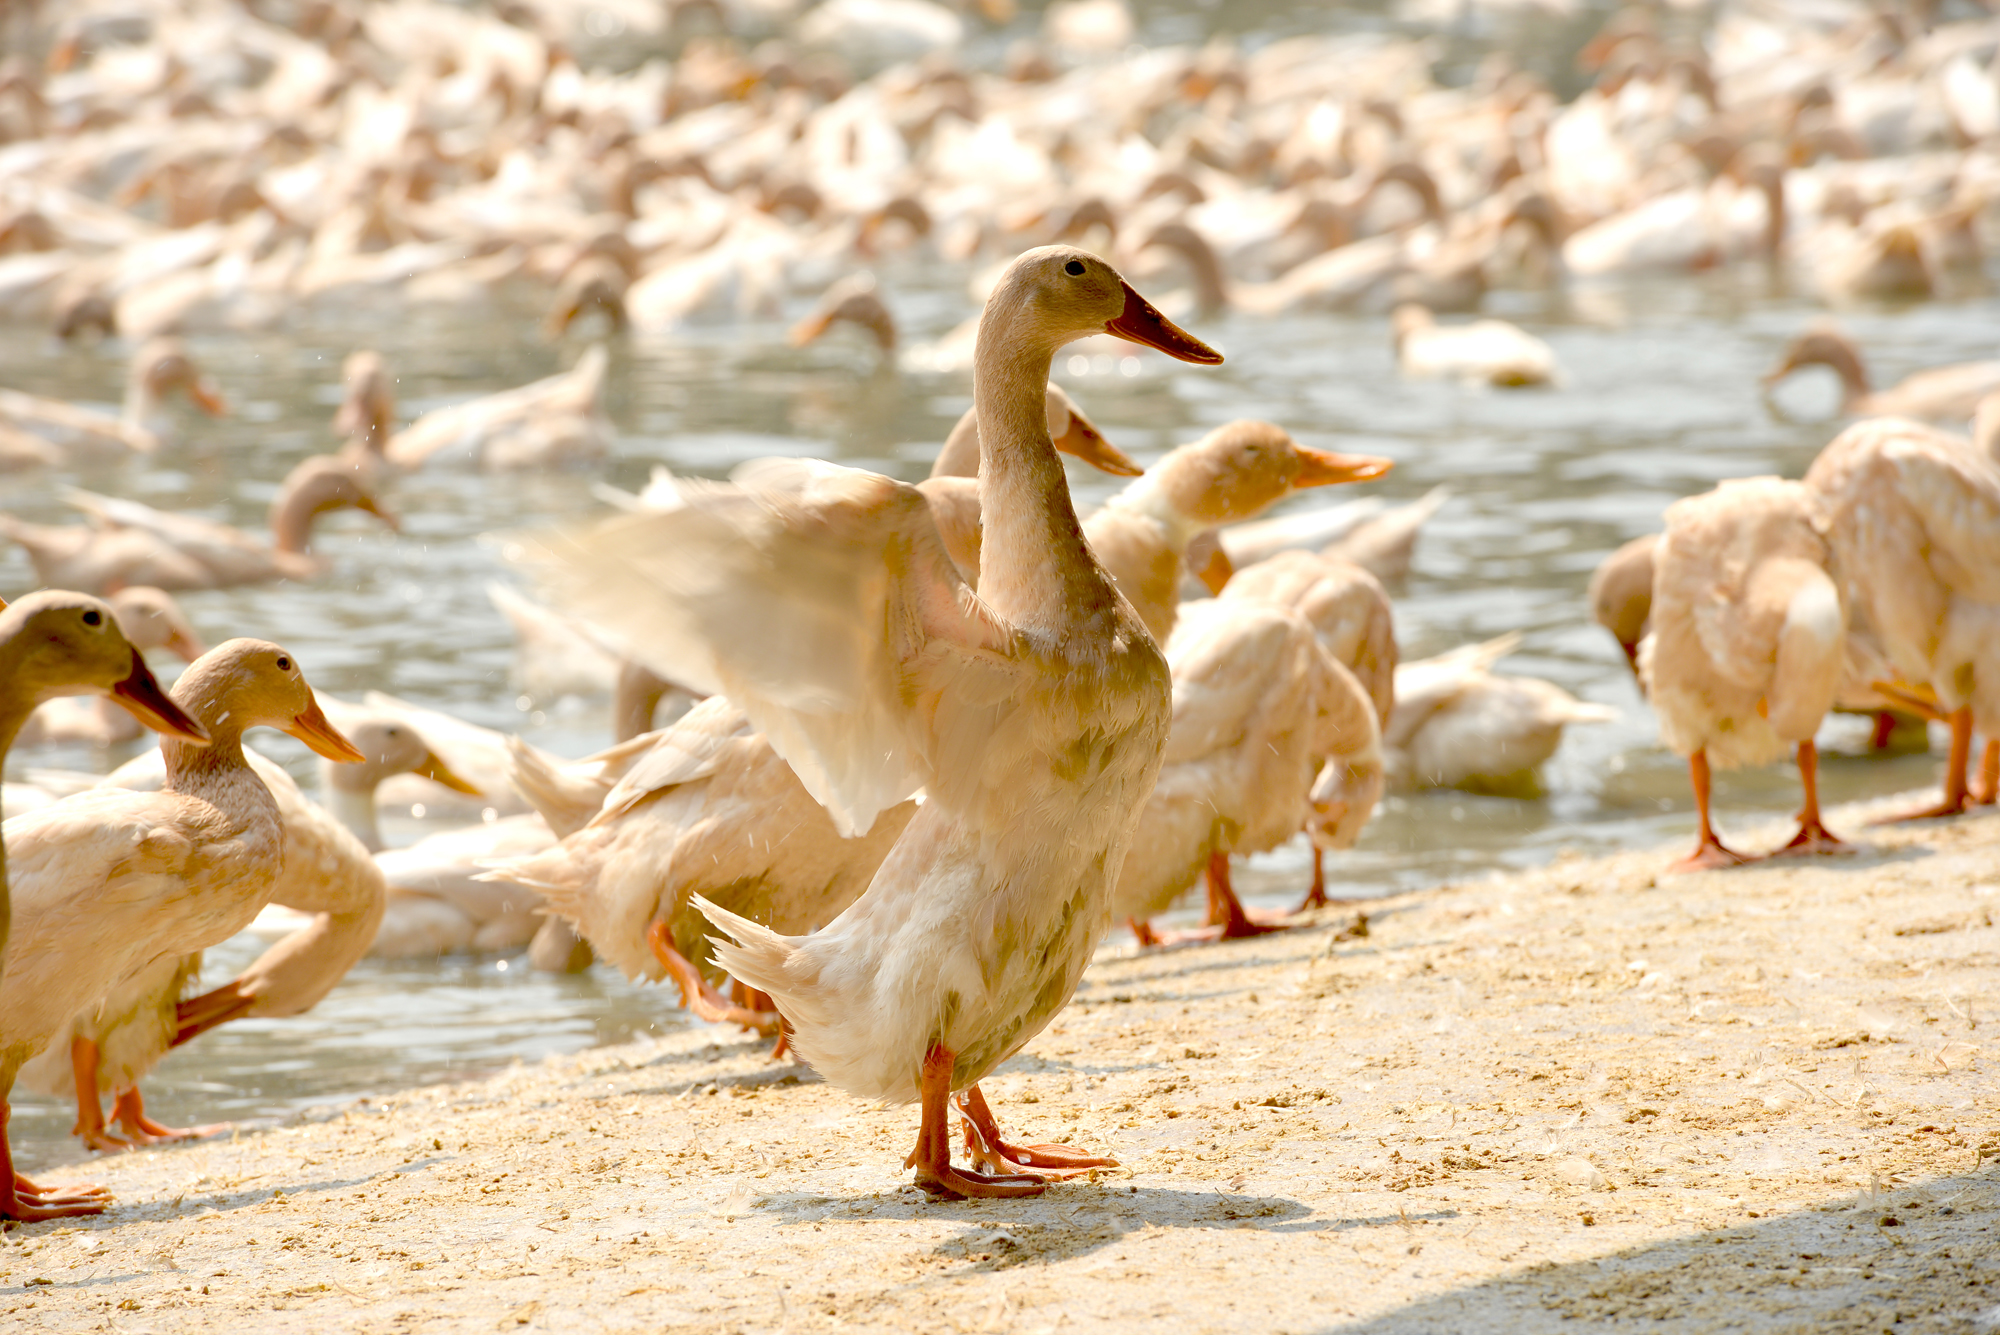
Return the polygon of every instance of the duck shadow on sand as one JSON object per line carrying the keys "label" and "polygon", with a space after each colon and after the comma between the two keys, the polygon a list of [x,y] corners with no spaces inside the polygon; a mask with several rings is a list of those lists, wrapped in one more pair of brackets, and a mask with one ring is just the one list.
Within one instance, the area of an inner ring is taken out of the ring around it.
{"label": "duck shadow on sand", "polygon": [[1535,1241],[1524,1237],[1513,1273],[1422,1300],[1381,1316],[1318,1326],[1327,1335],[1455,1335],[1500,1331],[1521,1333],[1632,1330],[1655,1332],[1893,1332],[1897,1335],[1979,1335],[2000,1330],[2000,1164],[1991,1160],[1974,1172],[1862,1191],[1858,1196],[1742,1225],[1696,1231],[1579,1262],[1535,1261]]}

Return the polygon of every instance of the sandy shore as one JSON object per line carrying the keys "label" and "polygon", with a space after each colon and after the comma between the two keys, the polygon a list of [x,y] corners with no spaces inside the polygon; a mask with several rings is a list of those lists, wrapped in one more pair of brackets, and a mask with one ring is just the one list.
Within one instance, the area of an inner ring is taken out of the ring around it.
{"label": "sandy shore", "polygon": [[1111,1149],[1124,1166],[1025,1203],[935,1204],[906,1183],[915,1110],[863,1106],[724,1029],[700,1030],[355,1105],[316,1122],[92,1165],[120,1201],[103,1219],[12,1230],[0,1247],[0,1313],[19,1330],[994,1330],[1527,1331],[1560,1329],[2000,1331],[2000,1099],[1992,1050],[2000,1003],[2000,816],[1870,832],[1863,856],[1663,879],[1669,851],[1579,861],[1371,905],[1363,937],[1347,912],[1281,937],[1144,955],[1109,949],[1066,1014],[987,1087],[1005,1121],[1025,1134]]}

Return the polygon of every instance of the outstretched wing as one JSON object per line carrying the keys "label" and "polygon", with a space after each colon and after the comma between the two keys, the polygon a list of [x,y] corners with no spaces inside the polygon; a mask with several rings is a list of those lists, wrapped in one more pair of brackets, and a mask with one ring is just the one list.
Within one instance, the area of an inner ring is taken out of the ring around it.
{"label": "outstretched wing", "polygon": [[647,667],[704,693],[727,695],[771,742],[845,835],[867,831],[877,814],[933,783],[951,739],[939,736],[936,707],[943,693],[998,698],[1014,683],[1015,633],[980,602],[950,562],[922,492],[884,476],[810,460],[779,459],[745,464],[729,485],[684,483],[682,509],[620,516],[587,531],[547,539],[565,605],[623,635]]}

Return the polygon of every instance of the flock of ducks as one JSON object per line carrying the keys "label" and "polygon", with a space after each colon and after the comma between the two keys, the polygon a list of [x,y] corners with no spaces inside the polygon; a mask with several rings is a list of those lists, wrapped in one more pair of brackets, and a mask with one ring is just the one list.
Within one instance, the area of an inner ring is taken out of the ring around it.
{"label": "flock of ducks", "polygon": [[[1214,939],[1278,930],[1238,902],[1230,860],[1305,836],[1314,858],[1304,909],[1328,903],[1323,855],[1352,845],[1389,784],[1522,790],[1570,725],[1611,716],[1541,681],[1492,673],[1515,636],[1401,664],[1388,596],[1444,495],[1259,515],[1294,492],[1379,478],[1391,461],[1309,448],[1269,421],[1229,422],[1141,470],[1049,376],[1057,355],[1145,375],[1140,349],[1200,366],[1222,358],[1175,319],[1329,309],[1383,315],[1404,375],[1561,390],[1550,346],[1506,321],[1439,322],[1499,284],[1572,284],[1756,262],[1832,301],[1950,294],[1973,283],[2000,119],[1990,19],[1916,31],[1897,17],[1785,24],[1728,10],[1700,44],[1621,12],[1583,52],[1595,85],[1565,105],[1535,76],[1493,63],[1467,88],[1438,87],[1419,43],[1325,38],[1123,54],[1115,0],[1059,5],[995,75],[965,70],[944,49],[853,78],[886,45],[935,43],[964,20],[894,24],[861,0],[830,0],[754,51],[715,37],[619,76],[578,66],[548,10],[329,2],[288,30],[230,9],[82,5],[63,17],[49,64],[0,70],[0,316],[134,345],[119,415],[0,389],[0,469],[75,469],[174,448],[181,410],[229,411],[182,338],[445,305],[476,314],[532,293],[551,339],[667,337],[692,322],[765,319],[818,292],[790,335],[801,346],[853,326],[905,372],[971,375],[974,402],[921,484],[801,458],[758,461],[719,483],[660,473],[611,518],[510,543],[547,602],[497,588],[529,672],[616,690],[616,744],[575,762],[389,696],[319,701],[287,649],[251,638],[205,649],[171,593],[323,576],[313,521],[341,508],[399,527],[384,495],[410,470],[590,467],[611,454],[602,343],[584,342],[569,372],[397,424],[393,370],[373,351],[347,359],[333,452],[301,462],[272,501],[268,538],[72,486],[76,525],[0,520],[46,587],[0,612],[0,746],[163,740],[115,773],[6,786],[9,936],[0,939],[0,1098],[17,1080],[77,1099],[79,1136],[103,1150],[196,1133],[151,1120],[138,1085],[165,1053],[230,1020],[308,1010],[363,956],[527,949],[538,968],[575,969],[600,956],[632,977],[674,982],[695,1014],[760,1029],[855,1095],[920,1104],[916,1180],[940,1196],[1018,1196],[1109,1162],[1069,1147],[1008,1141],[978,1083],[1050,1022],[1114,922],[1157,945],[1152,919],[1199,882]],[[1792,852],[1838,850],[1817,809],[1813,737],[1828,708],[1943,719],[1952,734],[1941,815],[1995,795],[2000,688],[1980,675],[2000,645],[2000,362],[1941,369],[1875,391],[1853,344],[1831,324],[1804,330],[1769,380],[1824,364],[1856,417],[1801,481],[1739,480],[1669,508],[1664,532],[1615,553],[1591,593],[1692,774],[1702,830],[1690,868],[1741,861],[1710,822],[1710,769],[1796,754],[1807,799]],[[876,268],[958,263],[980,314],[911,344]],[[31,1220],[103,1209],[100,1189],[40,1186],[0,1164],[0,1217]],[[322,758],[324,806],[240,741],[255,726],[290,732]],[[273,943],[240,977],[190,997],[203,951],[248,928]],[[376,809],[411,800],[471,824],[385,851]],[[1102,507],[1079,516],[1058,453],[1128,480]],[[149,648],[188,660],[169,694],[144,665]]]}

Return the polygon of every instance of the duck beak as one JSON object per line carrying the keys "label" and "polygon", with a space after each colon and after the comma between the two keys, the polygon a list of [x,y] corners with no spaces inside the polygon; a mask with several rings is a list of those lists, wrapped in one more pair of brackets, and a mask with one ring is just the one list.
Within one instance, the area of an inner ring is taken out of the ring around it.
{"label": "duck beak", "polygon": [[480,789],[454,772],[435,753],[427,752],[421,763],[411,771],[417,775],[437,783],[453,791],[478,798],[484,795]]}
{"label": "duck beak", "polygon": [[368,758],[330,724],[317,702],[314,698],[304,711],[295,716],[292,725],[281,730],[306,744],[315,753],[336,763],[364,763]]}
{"label": "duck beak", "polygon": [[788,333],[788,341],[791,346],[798,348],[806,346],[823,336],[830,327],[835,317],[832,312],[815,312],[796,323]]}
{"label": "duck beak", "polygon": [[355,508],[376,517],[392,532],[401,533],[400,518],[374,498],[365,496],[355,502]]}
{"label": "duck beak", "polygon": [[1292,484],[1295,489],[1365,481],[1382,476],[1393,468],[1393,461],[1382,457],[1343,454],[1300,447],[1296,450],[1300,461],[1300,468]]}
{"label": "duck beak", "polygon": [[1113,476],[1138,477],[1144,471],[1135,461],[1105,439],[1094,426],[1077,413],[1071,413],[1067,430],[1053,441],[1057,449]]}
{"label": "duck beak", "polygon": [[189,716],[169,698],[149,669],[139,651],[133,649],[131,674],[111,688],[111,696],[143,725],[166,736],[197,745],[207,745],[211,739],[203,726]]}
{"label": "duck beak", "polygon": [[1122,283],[1126,299],[1123,313],[1104,324],[1105,332],[1160,351],[1179,360],[1202,365],[1220,365],[1224,359],[1220,353],[1180,328],[1160,313],[1127,283]]}
{"label": "duck beak", "polygon": [[1194,573],[1211,594],[1219,596],[1234,573],[1234,566],[1218,537]]}
{"label": "duck beak", "polygon": [[204,377],[198,376],[187,381],[186,392],[189,398],[206,413],[212,416],[223,416],[229,412],[227,401],[215,385]]}

